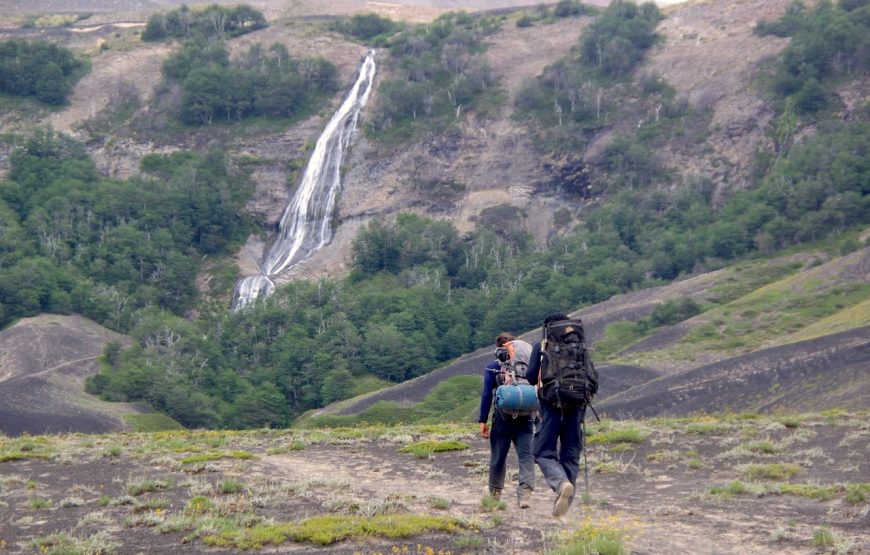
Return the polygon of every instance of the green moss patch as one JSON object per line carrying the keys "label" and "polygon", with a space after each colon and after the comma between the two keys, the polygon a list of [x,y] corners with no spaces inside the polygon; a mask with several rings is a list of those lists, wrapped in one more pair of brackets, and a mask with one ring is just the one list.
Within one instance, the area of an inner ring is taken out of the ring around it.
{"label": "green moss patch", "polygon": [[182,464],[189,464],[229,458],[236,459],[243,459],[245,460],[254,458],[253,454],[247,451],[234,451],[230,452],[221,452],[207,453],[186,457],[181,459]]}
{"label": "green moss patch", "polygon": [[226,529],[217,534],[210,535],[203,538],[205,543],[212,546],[242,549],[260,548],[268,544],[279,545],[287,541],[315,543],[321,545],[328,545],[348,539],[362,539],[368,537],[406,538],[434,531],[454,532],[469,528],[457,519],[443,516],[403,515],[381,515],[370,517],[335,515],[316,516],[296,522],[257,525],[246,529]]}
{"label": "green moss patch", "polygon": [[627,429],[600,431],[590,431],[586,441],[590,444],[611,443],[639,443],[645,440],[650,434],[643,430],[635,428],[625,428]]}
{"label": "green moss patch", "polygon": [[438,452],[442,452],[462,450],[468,449],[468,445],[464,443],[456,441],[424,441],[411,444],[403,448],[399,449],[399,452],[412,454],[419,458],[428,458],[432,454]]}

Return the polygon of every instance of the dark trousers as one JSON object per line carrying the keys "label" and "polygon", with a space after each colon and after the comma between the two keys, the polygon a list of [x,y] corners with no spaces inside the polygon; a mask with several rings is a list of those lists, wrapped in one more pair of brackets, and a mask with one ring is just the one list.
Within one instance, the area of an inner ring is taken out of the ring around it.
{"label": "dark trousers", "polygon": [[572,409],[560,408],[541,401],[540,420],[535,436],[533,449],[535,460],[540,468],[549,486],[556,492],[561,483],[566,480],[575,486],[579,468],[579,458],[583,443],[581,424],[585,415],[585,409]]}
{"label": "dark trousers", "polygon": [[533,427],[533,419],[528,416],[513,417],[502,415],[500,411],[496,410],[493,415],[490,437],[491,456],[489,474],[489,490],[502,490],[504,486],[507,456],[512,442],[516,451],[519,469],[519,484],[517,489],[518,495],[523,495],[524,491],[531,492],[534,487],[534,459],[532,453]]}

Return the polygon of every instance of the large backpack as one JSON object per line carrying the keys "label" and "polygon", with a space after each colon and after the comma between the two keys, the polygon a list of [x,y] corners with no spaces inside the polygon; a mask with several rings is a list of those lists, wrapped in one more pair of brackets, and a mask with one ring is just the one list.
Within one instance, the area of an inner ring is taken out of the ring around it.
{"label": "large backpack", "polygon": [[529,383],[526,374],[532,348],[530,344],[521,340],[514,340],[508,342],[496,351],[496,356],[500,363],[500,369],[496,378],[498,385],[495,394],[495,403],[496,409],[509,416],[527,416],[535,414],[539,407],[536,388]]}
{"label": "large backpack", "polygon": [[541,342],[540,391],[541,399],[553,405],[566,408],[585,408],[598,390],[598,375],[586,349],[584,328],[580,319],[568,319],[550,323],[544,326],[542,344]]}

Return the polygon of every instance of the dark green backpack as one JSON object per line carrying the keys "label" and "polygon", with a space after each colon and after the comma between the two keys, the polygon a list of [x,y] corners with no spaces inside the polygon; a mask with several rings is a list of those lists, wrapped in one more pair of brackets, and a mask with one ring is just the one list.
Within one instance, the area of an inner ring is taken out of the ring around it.
{"label": "dark green backpack", "polygon": [[586,346],[583,325],[580,319],[566,319],[545,325],[541,344],[540,397],[552,405],[567,408],[585,408],[598,390],[598,374],[588,354]]}

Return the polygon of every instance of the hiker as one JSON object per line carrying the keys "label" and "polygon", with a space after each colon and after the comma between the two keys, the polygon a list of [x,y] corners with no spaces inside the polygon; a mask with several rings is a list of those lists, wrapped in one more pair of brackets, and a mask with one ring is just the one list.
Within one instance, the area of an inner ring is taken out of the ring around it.
{"label": "hiker", "polygon": [[[540,417],[534,439],[533,451],[535,459],[549,485],[557,494],[552,511],[553,517],[561,517],[567,512],[574,498],[583,442],[581,426],[584,420],[586,404],[597,390],[597,375],[586,353],[582,325],[579,320],[570,320],[566,314],[552,313],[544,321],[542,341],[534,345],[526,375],[531,384],[539,384]],[[575,333],[569,340],[574,343],[564,343],[564,330]],[[574,390],[565,383],[571,383],[581,391],[578,397],[574,397]],[[566,358],[573,358],[566,363]]]}
{"label": "hiker", "polygon": [[[517,490],[519,508],[528,508],[534,485],[534,459],[532,455],[533,423],[533,415],[508,415],[496,407],[493,411],[491,429],[486,426],[493,400],[494,392],[499,385],[503,360],[496,359],[487,365],[484,373],[483,388],[481,394],[479,419],[481,436],[490,440],[491,453],[488,484],[490,496],[500,500],[505,478],[507,457],[512,442],[516,451],[519,469],[519,482]],[[514,335],[504,332],[496,337],[497,356],[505,358],[506,344],[515,340]]]}

